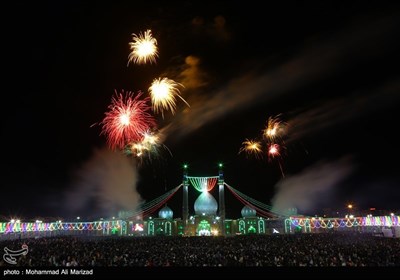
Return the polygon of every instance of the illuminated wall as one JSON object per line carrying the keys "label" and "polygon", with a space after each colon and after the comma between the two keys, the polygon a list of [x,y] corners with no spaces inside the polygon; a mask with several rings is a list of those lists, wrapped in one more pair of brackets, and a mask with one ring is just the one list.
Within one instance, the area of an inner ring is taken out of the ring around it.
{"label": "illuminated wall", "polygon": [[[209,230],[213,235],[221,235],[221,227],[225,230],[226,235],[230,236],[238,234],[271,234],[275,231],[281,233],[310,232],[314,233],[325,232],[328,230],[339,230],[352,229],[357,230],[370,231],[375,227],[396,227],[395,232],[399,236],[400,216],[396,215],[375,217],[373,216],[349,218],[324,218],[294,217],[283,220],[270,219],[266,219],[259,217],[249,217],[232,220],[228,219],[223,222],[216,216],[210,216],[196,215],[188,218],[188,223],[186,227],[181,219],[170,219],[154,218],[143,221],[127,221],[119,220],[87,222],[55,222],[49,223],[37,222],[33,223],[15,222],[6,222],[0,223],[0,237],[17,234],[21,237],[48,236],[75,234],[98,235],[118,235],[141,236],[154,236],[158,235],[171,236],[181,235],[194,236],[199,235],[199,232],[205,233],[205,230]],[[207,222],[209,228],[205,228]]]}
{"label": "illuminated wall", "polygon": [[265,219],[258,217],[245,217],[247,218],[242,218],[237,220],[236,234],[246,235],[251,234],[266,234],[266,228]]}
{"label": "illuminated wall", "polygon": [[368,227],[400,227],[400,216],[392,215],[390,216],[376,216],[378,217],[370,216],[365,217],[343,218],[318,218],[300,217],[290,218],[285,220],[285,233],[292,233],[296,231],[307,232],[317,232],[329,230],[335,230],[349,228],[364,228],[368,229]]}

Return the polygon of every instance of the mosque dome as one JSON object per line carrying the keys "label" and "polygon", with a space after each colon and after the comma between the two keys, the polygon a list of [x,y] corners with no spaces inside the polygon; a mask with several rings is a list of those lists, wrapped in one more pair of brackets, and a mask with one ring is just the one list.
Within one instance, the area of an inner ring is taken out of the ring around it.
{"label": "mosque dome", "polygon": [[241,214],[243,218],[250,217],[256,217],[256,210],[252,208],[251,207],[246,205],[246,206],[243,207],[241,211]]}
{"label": "mosque dome", "polygon": [[203,192],[196,200],[194,204],[194,208],[196,215],[203,215],[203,213],[206,215],[216,215],[217,210],[218,208],[218,204],[214,197],[209,193],[207,192]]}
{"label": "mosque dome", "polygon": [[174,218],[173,217],[173,211],[167,206],[163,207],[159,212],[159,218],[170,219]]}

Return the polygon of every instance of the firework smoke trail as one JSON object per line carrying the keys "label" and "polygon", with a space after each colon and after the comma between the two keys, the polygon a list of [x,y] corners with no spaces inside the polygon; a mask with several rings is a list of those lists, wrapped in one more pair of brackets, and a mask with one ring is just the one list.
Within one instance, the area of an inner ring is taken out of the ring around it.
{"label": "firework smoke trail", "polygon": [[169,109],[174,115],[176,108],[176,97],[179,97],[183,101],[190,107],[190,105],[179,95],[180,91],[178,87],[183,85],[178,83],[173,80],[166,78],[155,78],[153,82],[149,89],[149,91],[151,98],[154,112],[161,112],[164,118],[163,110]]}
{"label": "firework smoke trail", "polygon": [[133,42],[129,43],[131,51],[128,57],[128,66],[131,61],[137,64],[145,64],[148,62],[153,63],[151,62],[156,62],[155,58],[158,57],[157,40],[154,38],[152,36],[151,30],[148,30],[143,33],[139,33],[139,35],[133,34]]}
{"label": "firework smoke trail", "polygon": [[[224,86],[212,91],[206,98],[200,95],[192,96],[188,100],[191,105],[191,110],[175,116],[173,123],[163,129],[168,138],[171,134],[171,141],[178,141],[199,129],[205,125],[218,120],[226,115],[247,109],[252,106],[278,98],[285,98],[305,86],[325,79],[326,75],[334,75],[345,64],[347,68],[361,59],[370,59],[370,55],[377,55],[376,49],[383,46],[392,37],[390,32],[397,32],[398,26],[398,15],[386,15],[376,20],[364,20],[357,22],[349,28],[333,34],[328,38],[315,42],[311,45],[304,45],[297,55],[266,72],[247,71],[235,77]],[[182,72],[182,83],[185,87],[200,90],[210,82],[205,74],[200,71],[199,62],[188,59],[189,68]],[[364,32],[368,26],[372,32]],[[242,94],[245,92],[251,92],[251,94]],[[377,44],[370,44],[371,40]],[[363,52],[359,52],[360,48],[363,48]],[[385,29],[389,32],[381,32]],[[262,61],[258,61],[262,63],[269,61]],[[333,46],[332,42],[337,42]]]}
{"label": "firework smoke trail", "polygon": [[252,154],[257,158],[258,158],[262,155],[262,151],[261,144],[262,143],[252,140],[245,139],[247,140],[242,143],[243,147],[239,150],[239,154],[242,152],[247,152],[247,154]]}
{"label": "firework smoke trail", "polygon": [[281,148],[282,148],[279,144],[273,143],[268,145],[268,157],[270,161],[276,158],[280,168],[281,173],[283,178],[285,177],[280,159],[281,157]]}
{"label": "firework smoke trail", "polygon": [[107,142],[110,148],[114,150],[117,148],[124,149],[127,143],[134,142],[138,142],[142,140],[143,136],[151,127],[155,126],[155,122],[153,116],[148,113],[151,108],[147,105],[148,97],[140,100],[142,94],[140,91],[136,96],[131,92],[126,92],[124,97],[124,91],[120,93],[115,92],[116,96],[112,98],[111,105],[108,106],[109,111],[105,113],[106,116],[101,123],[103,125],[102,134],[107,135]]}

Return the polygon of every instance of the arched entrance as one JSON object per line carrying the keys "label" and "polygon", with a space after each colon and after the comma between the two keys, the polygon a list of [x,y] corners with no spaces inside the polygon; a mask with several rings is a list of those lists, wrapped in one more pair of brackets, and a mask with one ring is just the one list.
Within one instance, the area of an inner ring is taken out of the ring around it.
{"label": "arched entrance", "polygon": [[196,235],[199,236],[210,236],[211,234],[211,227],[209,222],[205,220],[202,220],[198,225],[196,232]]}

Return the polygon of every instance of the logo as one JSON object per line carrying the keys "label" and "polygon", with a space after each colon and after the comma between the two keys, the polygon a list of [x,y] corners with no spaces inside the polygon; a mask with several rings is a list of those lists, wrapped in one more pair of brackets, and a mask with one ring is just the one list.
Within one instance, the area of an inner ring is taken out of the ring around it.
{"label": "logo", "polygon": [[7,263],[15,265],[17,262],[15,257],[22,255],[27,255],[28,251],[28,246],[24,244],[23,246],[22,244],[22,249],[14,251],[9,249],[6,246],[4,249],[5,253],[3,256],[4,261],[8,262]]}

